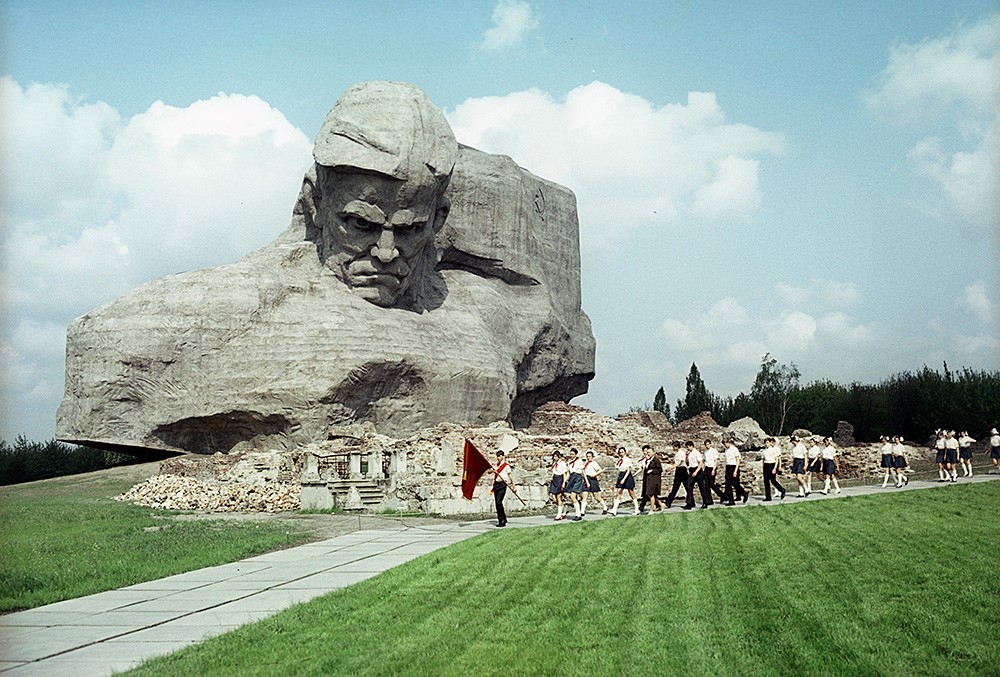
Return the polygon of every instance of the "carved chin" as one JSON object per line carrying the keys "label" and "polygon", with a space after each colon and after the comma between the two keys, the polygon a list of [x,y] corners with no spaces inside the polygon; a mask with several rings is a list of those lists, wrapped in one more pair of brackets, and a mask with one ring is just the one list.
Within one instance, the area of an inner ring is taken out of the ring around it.
{"label": "carved chin", "polygon": [[357,286],[352,288],[354,292],[369,302],[382,307],[390,307],[394,305],[401,295],[402,289],[390,290],[383,286],[379,285],[373,286]]}

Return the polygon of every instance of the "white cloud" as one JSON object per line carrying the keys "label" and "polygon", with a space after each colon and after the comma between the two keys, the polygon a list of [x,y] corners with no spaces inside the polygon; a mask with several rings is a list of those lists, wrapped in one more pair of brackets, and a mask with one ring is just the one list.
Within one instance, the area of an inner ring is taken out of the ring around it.
{"label": "white cloud", "polygon": [[818,304],[835,309],[842,309],[852,306],[858,301],[859,295],[856,285],[851,282],[842,282],[834,280],[814,278],[804,285],[798,286],[782,282],[776,285],[776,291],[778,295],[788,306],[795,307]]}
{"label": "white cloud", "polygon": [[[924,130],[925,136],[913,146],[907,156],[915,170],[935,184],[954,212],[967,225],[977,228],[996,228],[1000,211],[1000,148],[998,144],[998,104],[1000,94],[1000,14],[996,14],[976,24],[960,27],[950,35],[916,44],[899,44],[891,49],[887,66],[876,89],[867,96],[871,107],[896,119]],[[950,149],[942,137],[955,138]]]}
{"label": "white cloud", "polygon": [[2,246],[6,271],[3,294],[7,319],[3,350],[10,403],[21,410],[45,397],[53,413],[62,389],[64,332],[70,320],[150,279],[185,270],[231,262],[277,236],[287,225],[302,176],[311,161],[311,142],[276,110],[257,97],[223,94],[180,108],[156,102],[147,111],[124,121],[108,104],[77,101],[65,85],[37,84],[23,88],[10,77],[0,77],[0,98],[4,103],[2,154],[8,198],[1,204],[4,229]]}
{"label": "white cloud", "polygon": [[985,281],[981,280],[964,288],[962,295],[957,299],[957,303],[968,310],[984,324],[991,325],[997,316],[997,305],[990,299]]}
{"label": "white cloud", "polygon": [[529,3],[521,0],[500,0],[494,8],[492,15],[492,26],[485,31],[481,45],[482,49],[486,51],[496,51],[519,44],[528,33],[539,28],[540,22]]}
{"label": "white cloud", "polygon": [[798,353],[809,347],[815,340],[817,325],[816,319],[812,316],[799,311],[784,313],[778,318],[763,322],[765,333],[766,345],[770,346],[769,351],[779,353]]}
{"label": "white cloud", "polygon": [[821,317],[817,323],[822,340],[828,338],[835,343],[847,347],[855,347],[871,340],[876,336],[874,325],[854,324],[851,317],[841,312],[834,312]]}
{"label": "white cloud", "polygon": [[681,218],[741,218],[762,204],[759,186],[760,156],[784,152],[784,137],[741,124],[728,123],[713,93],[690,92],[685,103],[659,106],[598,81],[571,90],[562,102],[538,89],[466,100],[447,115],[459,141],[488,152],[506,154],[534,173],[574,188],[579,200],[582,245],[586,248],[603,247],[628,231],[645,225],[674,223]]}

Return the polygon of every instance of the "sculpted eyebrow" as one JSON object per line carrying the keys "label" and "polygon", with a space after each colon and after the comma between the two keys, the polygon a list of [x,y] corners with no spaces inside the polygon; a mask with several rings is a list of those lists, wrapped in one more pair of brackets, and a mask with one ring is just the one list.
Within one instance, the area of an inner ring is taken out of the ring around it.
{"label": "sculpted eyebrow", "polygon": [[341,213],[342,216],[355,216],[372,223],[382,224],[386,222],[386,217],[383,211],[378,207],[369,203],[359,200],[352,200],[345,205]]}

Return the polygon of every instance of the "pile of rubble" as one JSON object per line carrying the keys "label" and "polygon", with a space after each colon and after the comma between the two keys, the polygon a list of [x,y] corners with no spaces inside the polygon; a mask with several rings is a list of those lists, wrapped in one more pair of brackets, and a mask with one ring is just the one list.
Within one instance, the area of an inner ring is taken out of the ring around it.
{"label": "pile of rubble", "polygon": [[274,512],[296,510],[300,507],[300,488],[298,484],[277,483],[259,484],[228,483],[202,480],[170,474],[162,474],[149,478],[114,499],[148,507],[172,510],[190,510],[210,512]]}

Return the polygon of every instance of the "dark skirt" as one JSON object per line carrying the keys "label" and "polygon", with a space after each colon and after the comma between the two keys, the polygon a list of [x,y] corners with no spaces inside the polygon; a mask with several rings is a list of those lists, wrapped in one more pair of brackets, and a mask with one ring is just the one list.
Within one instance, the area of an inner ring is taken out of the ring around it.
{"label": "dark skirt", "polygon": [[945,450],[937,450],[935,457],[935,463],[945,463]]}
{"label": "dark skirt", "polygon": [[635,490],[635,483],[634,476],[630,473],[620,472],[616,481],[615,485],[617,489],[631,490]]}
{"label": "dark skirt", "polygon": [[881,454],[881,468],[890,468],[894,467],[893,465],[892,454]]}
{"label": "dark skirt", "polygon": [[898,469],[904,468],[907,466],[907,462],[905,456],[895,456],[893,460],[894,467]]}
{"label": "dark skirt", "polygon": [[971,460],[973,457],[972,447],[964,447],[960,449],[959,457],[964,460]]}
{"label": "dark skirt", "polygon": [[584,492],[584,486],[583,475],[580,473],[571,473],[566,488],[566,493],[572,493],[576,494]]}
{"label": "dark skirt", "polygon": [[792,474],[805,474],[805,458],[793,458],[792,469]]}
{"label": "dark skirt", "polygon": [[551,494],[560,494],[564,493],[563,479],[563,475],[553,475],[552,479],[550,483],[549,492]]}
{"label": "dark skirt", "polygon": [[600,493],[600,488],[597,476],[593,477],[586,477],[586,486],[584,491],[590,493]]}
{"label": "dark skirt", "polygon": [[818,473],[822,472],[822,458],[818,457],[813,459],[808,462],[808,471]]}
{"label": "dark skirt", "polygon": [[834,459],[824,459],[823,464],[823,474],[833,476],[835,476],[835,468],[836,468]]}
{"label": "dark skirt", "polygon": [[945,455],[945,463],[949,463],[953,464],[958,462],[958,449],[947,449]]}
{"label": "dark skirt", "polygon": [[1000,447],[991,447],[991,450],[990,455],[992,459],[995,459],[1000,460]]}
{"label": "dark skirt", "polygon": [[648,475],[644,484],[644,495],[648,497],[659,496],[661,488],[661,475]]}

